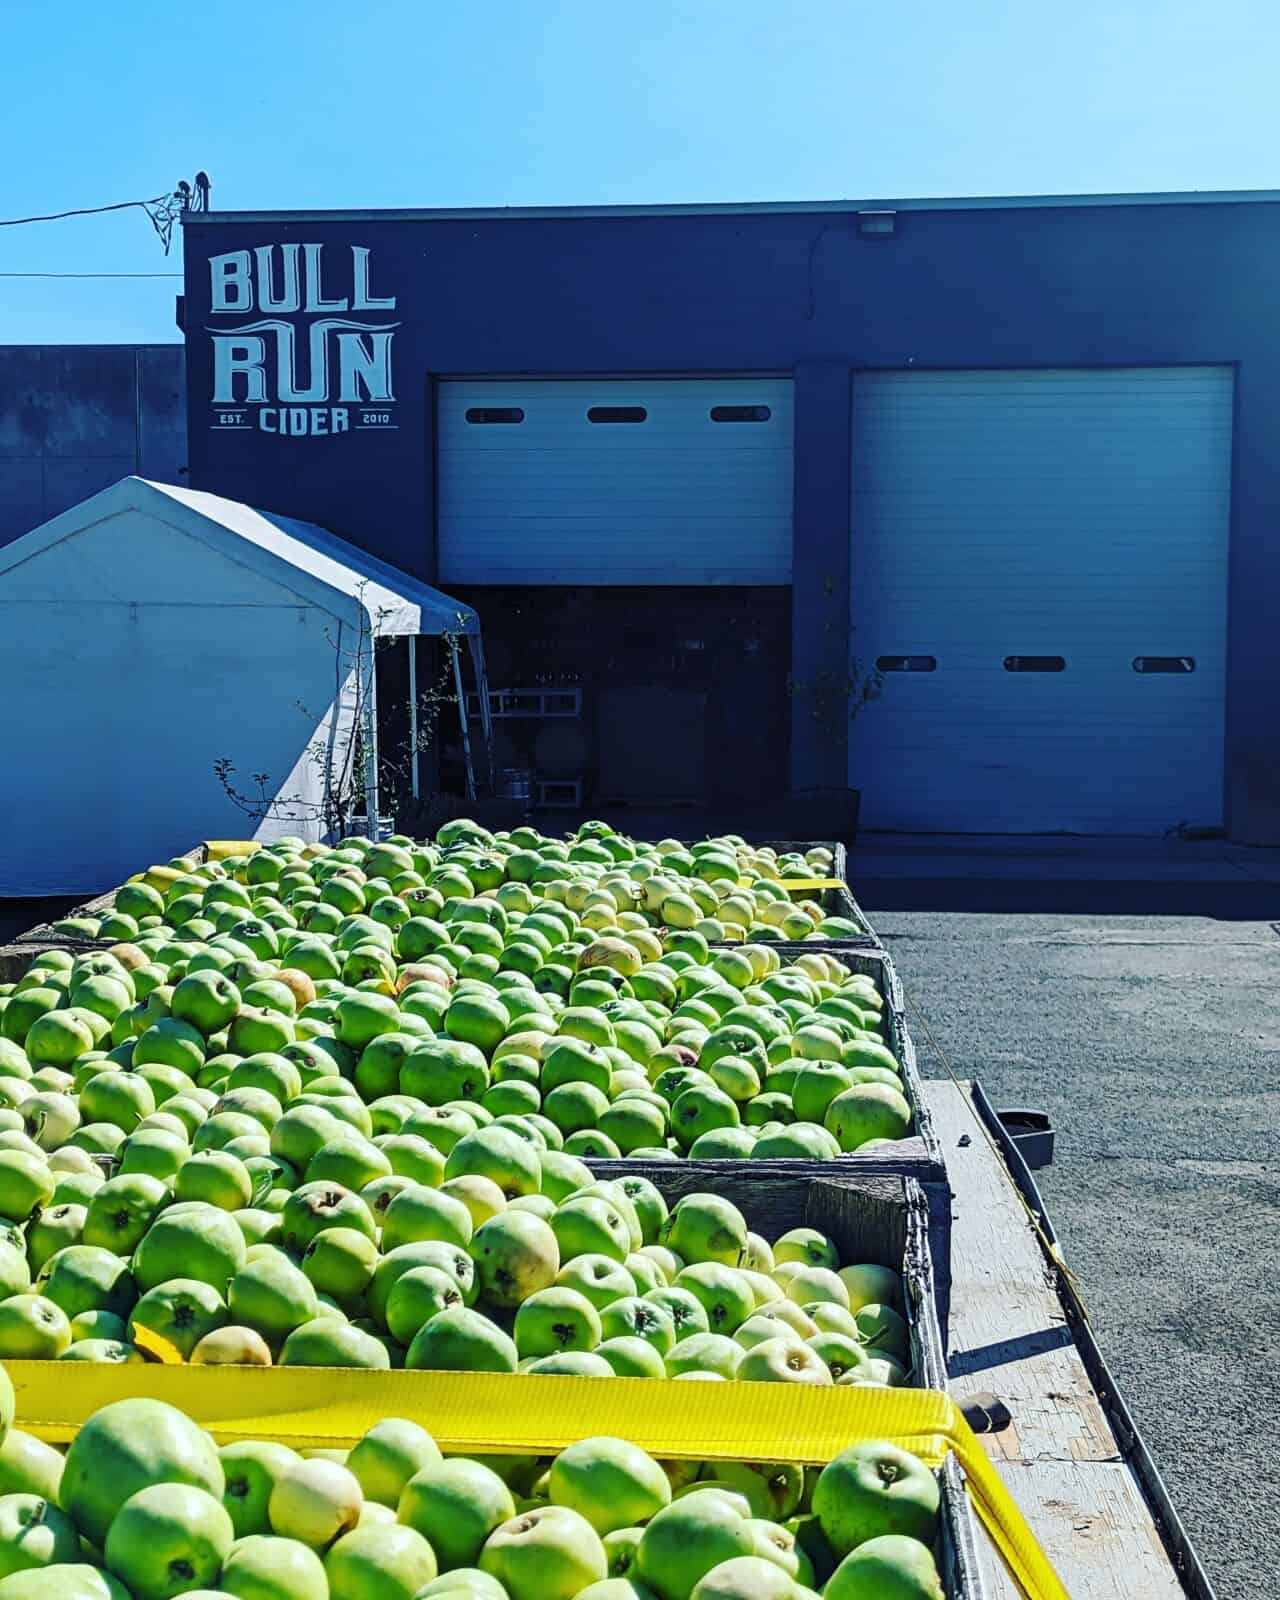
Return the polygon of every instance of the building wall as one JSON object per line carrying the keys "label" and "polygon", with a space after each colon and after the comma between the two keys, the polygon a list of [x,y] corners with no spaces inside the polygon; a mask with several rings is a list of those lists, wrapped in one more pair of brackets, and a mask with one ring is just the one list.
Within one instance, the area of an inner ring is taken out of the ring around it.
{"label": "building wall", "polygon": [[[1237,367],[1227,716],[1229,832],[1242,842],[1280,842],[1280,558],[1272,529],[1280,486],[1280,327],[1272,281],[1280,246],[1280,205],[1271,202],[1171,203],[901,210],[892,239],[861,238],[853,211],[509,216],[193,217],[186,230],[186,303],[192,484],[321,522],[425,578],[435,575],[432,381],[444,375],[783,372],[796,378],[792,779],[798,788],[846,782],[846,739],[804,701],[848,679],[850,472],[849,376],[858,369],[1233,364]],[[344,405],[346,432],[334,433],[338,372],[326,387],[299,354],[290,406],[273,363],[278,339],[340,343],[342,322],[379,330],[391,385],[376,403]],[[233,293],[215,310],[210,256],[224,285],[262,249],[282,291],[282,244],[323,275],[312,311],[235,310]],[[254,324],[272,365],[257,397],[238,380],[243,409],[213,407],[217,336]]]}
{"label": "building wall", "polygon": [[185,350],[181,344],[153,346],[0,346],[0,544],[7,543],[129,473],[180,485],[187,484]]}

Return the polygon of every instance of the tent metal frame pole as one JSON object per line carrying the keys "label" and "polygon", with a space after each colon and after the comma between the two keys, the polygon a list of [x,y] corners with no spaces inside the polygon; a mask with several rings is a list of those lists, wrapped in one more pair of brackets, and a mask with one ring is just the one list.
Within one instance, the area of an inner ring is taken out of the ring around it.
{"label": "tent metal frame pole", "polygon": [[453,671],[464,754],[466,798],[473,801],[476,796],[476,791],[472,750],[460,658],[456,636],[450,635],[448,639]]}
{"label": "tent metal frame pole", "polygon": [[409,713],[411,764],[410,777],[412,798],[416,803],[419,798],[419,742],[417,676],[417,637],[411,634],[408,638],[409,650],[408,673],[409,695]]}
{"label": "tent metal frame pole", "polygon": [[379,814],[375,651],[371,637],[367,657],[361,651],[360,673],[364,673],[367,665],[367,681],[362,698],[361,715],[365,762],[364,784],[366,812],[366,830],[369,838],[376,841],[378,836]]}
{"label": "tent metal frame pole", "polygon": [[482,638],[480,634],[468,635],[468,643],[477,684],[486,759],[486,767],[491,793],[495,780],[491,712],[487,674]]}

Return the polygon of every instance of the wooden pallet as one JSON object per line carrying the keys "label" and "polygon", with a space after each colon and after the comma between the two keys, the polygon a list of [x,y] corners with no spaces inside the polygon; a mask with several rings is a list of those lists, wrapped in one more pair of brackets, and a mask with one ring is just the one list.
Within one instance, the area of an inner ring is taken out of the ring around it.
{"label": "wooden pallet", "polygon": [[[1185,1593],[1137,1476],[1125,1460],[1077,1347],[1049,1268],[1008,1171],[984,1139],[979,1121],[966,1095],[952,1083],[931,1081],[922,1085],[943,1150],[953,1195],[948,1363],[951,1391],[958,1401],[987,1390],[1006,1402],[1013,1426],[981,1440],[1074,1600],[1185,1600]],[[990,1600],[1015,1600],[1016,1592],[988,1544],[982,1550]]]}

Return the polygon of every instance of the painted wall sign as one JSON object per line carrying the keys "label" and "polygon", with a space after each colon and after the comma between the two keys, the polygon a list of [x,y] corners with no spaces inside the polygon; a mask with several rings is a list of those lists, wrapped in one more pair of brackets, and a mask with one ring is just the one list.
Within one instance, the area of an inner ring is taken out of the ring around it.
{"label": "painted wall sign", "polygon": [[346,251],[322,244],[289,242],[226,252],[209,257],[210,318],[239,318],[233,325],[218,319],[205,326],[212,339],[212,430],[254,430],[283,437],[317,436],[396,428],[392,356],[394,333],[401,323],[385,318],[397,308],[396,296],[376,296],[371,286],[371,249],[353,244]]}

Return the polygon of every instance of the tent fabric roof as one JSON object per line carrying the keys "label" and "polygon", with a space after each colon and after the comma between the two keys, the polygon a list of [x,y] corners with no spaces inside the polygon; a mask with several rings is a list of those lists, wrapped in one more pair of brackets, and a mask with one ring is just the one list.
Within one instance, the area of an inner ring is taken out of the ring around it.
{"label": "tent fabric roof", "polygon": [[472,609],[314,524],[270,513],[222,497],[130,476],[38,527],[0,551],[0,579],[9,571],[73,535],[90,521],[134,509],[180,524],[184,531],[210,545],[223,547],[232,559],[265,571],[284,566],[347,603],[340,610],[363,607],[374,636],[479,634],[479,619]]}

